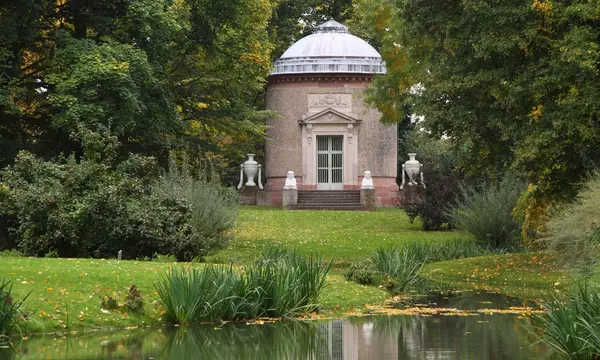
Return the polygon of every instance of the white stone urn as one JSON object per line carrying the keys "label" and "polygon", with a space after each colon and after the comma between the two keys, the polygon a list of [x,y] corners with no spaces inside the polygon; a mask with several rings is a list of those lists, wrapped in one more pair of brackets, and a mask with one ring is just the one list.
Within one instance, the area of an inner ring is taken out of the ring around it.
{"label": "white stone urn", "polygon": [[244,186],[253,187],[257,186],[254,179],[258,171],[258,186],[262,191],[263,187],[261,181],[261,166],[254,158],[255,154],[247,154],[248,158],[240,167],[241,168],[240,175],[240,181],[238,185],[238,189],[241,189],[243,184],[243,175],[245,174],[248,180]]}
{"label": "white stone urn", "polygon": [[408,185],[411,186],[418,185],[417,178],[420,173],[421,183],[425,189],[425,184],[424,182],[422,169],[423,165],[416,159],[416,153],[408,153],[409,160],[405,162],[402,166],[403,171],[402,172],[402,183],[400,188],[403,189],[406,182],[405,179],[405,174],[408,175],[409,180]]}

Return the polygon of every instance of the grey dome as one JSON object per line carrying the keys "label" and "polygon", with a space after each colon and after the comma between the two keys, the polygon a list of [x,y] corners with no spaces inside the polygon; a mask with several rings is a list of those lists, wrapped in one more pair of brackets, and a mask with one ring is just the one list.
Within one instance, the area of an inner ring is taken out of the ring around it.
{"label": "grey dome", "polygon": [[317,73],[341,73],[382,74],[386,72],[385,65],[377,51],[365,41],[349,33],[347,28],[333,19],[316,27],[315,33],[299,40],[290,47],[275,63],[271,75],[288,74]]}

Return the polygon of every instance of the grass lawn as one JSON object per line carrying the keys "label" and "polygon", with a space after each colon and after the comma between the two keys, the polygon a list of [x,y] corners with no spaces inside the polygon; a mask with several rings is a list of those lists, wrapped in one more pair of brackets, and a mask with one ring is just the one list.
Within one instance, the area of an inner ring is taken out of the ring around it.
{"label": "grass lawn", "polygon": [[[321,309],[327,314],[338,316],[347,312],[365,309],[365,304],[380,305],[388,296],[386,292],[374,286],[364,286],[344,280],[341,267],[354,260],[364,260],[379,246],[388,246],[419,241],[446,241],[465,235],[454,232],[422,232],[418,223],[410,224],[405,214],[397,209],[380,210],[373,212],[289,211],[259,207],[242,207],[234,238],[228,248],[209,256],[206,260],[217,263],[249,264],[267,246],[272,245],[296,248],[302,255],[316,250],[327,259],[333,258],[336,265],[328,275],[325,289],[320,299]],[[19,299],[30,293],[24,309],[33,319],[26,324],[25,332],[43,332],[152,325],[162,324],[162,309],[156,300],[153,283],[174,264],[155,262],[82,259],[57,259],[14,257],[0,257],[0,276],[14,281],[14,299]],[[480,257],[428,264],[421,273],[424,277],[435,282],[463,289],[484,289],[523,297],[538,298],[564,291],[570,279],[567,273],[556,269],[550,257],[532,253]],[[109,311],[101,309],[101,297],[112,297],[122,304],[132,283],[137,285],[145,301],[145,312],[138,314],[119,310]],[[206,266],[196,262],[187,266]]]}
{"label": "grass lawn", "polygon": [[373,250],[380,246],[390,246],[419,241],[444,241],[453,239],[461,234],[453,232],[423,232],[419,222],[410,223],[405,213],[398,209],[379,209],[375,212],[337,211],[284,211],[279,208],[248,206],[241,209],[235,232],[235,238],[226,249],[207,257],[207,261],[218,263],[248,263],[258,256],[263,248],[270,246],[292,247],[302,254],[307,254],[312,251],[317,251],[327,259],[333,258],[336,265],[343,265],[355,260],[362,260],[367,258]]}
{"label": "grass lawn", "polygon": [[[24,312],[30,315],[32,321],[20,324],[25,333],[64,331],[98,328],[112,328],[162,324],[161,309],[156,299],[153,282],[174,264],[169,263],[84,259],[65,259],[10,257],[0,257],[0,274],[13,281],[13,296],[16,300],[21,299],[30,293],[24,305]],[[337,316],[351,310],[363,308],[365,304],[381,304],[387,295],[383,290],[346,281],[339,270],[333,269],[328,276],[325,290],[320,301],[324,312]],[[145,309],[143,313],[129,313],[119,310],[102,310],[100,297],[110,296],[120,303],[124,303],[129,287],[133,284],[137,285],[145,302]],[[199,263],[191,266],[205,266]]]}
{"label": "grass lawn", "polygon": [[425,278],[440,283],[461,289],[486,290],[529,299],[546,299],[558,295],[568,290],[568,286],[573,280],[570,274],[563,269],[559,268],[551,256],[543,253],[523,253],[519,254],[494,255],[433,263],[425,266],[420,274]]}

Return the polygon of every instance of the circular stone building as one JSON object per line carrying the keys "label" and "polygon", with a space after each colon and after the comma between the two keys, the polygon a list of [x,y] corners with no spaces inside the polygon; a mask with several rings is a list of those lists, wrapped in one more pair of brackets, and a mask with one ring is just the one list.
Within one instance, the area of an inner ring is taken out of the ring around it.
{"label": "circular stone building", "polygon": [[315,33],[296,42],[274,63],[274,69],[269,77],[266,98],[266,109],[276,111],[281,115],[270,120],[266,148],[266,204],[281,205],[283,188],[288,170],[294,171],[299,190],[360,190],[363,173],[367,170],[371,171],[376,194],[377,206],[393,206],[396,200],[398,189],[396,182],[397,170],[397,127],[380,123],[380,113],[363,102],[363,93],[375,76],[386,72],[385,65],[379,53],[365,41],[349,33],[347,27],[332,20],[317,27]]}

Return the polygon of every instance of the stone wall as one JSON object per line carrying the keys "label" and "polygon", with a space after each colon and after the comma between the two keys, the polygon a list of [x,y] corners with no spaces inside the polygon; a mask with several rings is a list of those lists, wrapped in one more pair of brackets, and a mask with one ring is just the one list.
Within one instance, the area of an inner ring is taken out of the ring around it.
{"label": "stone wall", "polygon": [[[379,121],[381,116],[377,110],[369,107],[363,102],[363,93],[372,79],[370,75],[304,75],[271,76],[266,94],[266,109],[277,111],[281,115],[268,121],[265,170],[267,179],[266,191],[281,193],[287,172],[291,169],[297,175],[298,189],[314,189],[314,184],[302,183],[301,179],[306,175],[303,171],[303,138],[302,125],[298,122],[309,115],[331,108],[359,121],[352,131],[357,140],[357,158],[351,166],[354,179],[344,179],[344,189],[358,189],[363,172],[370,169],[376,186],[378,206],[392,206],[396,203],[394,193],[399,189],[395,182],[397,174],[397,129],[395,125],[384,125]],[[281,195],[275,193],[271,198],[273,205],[281,205]],[[337,100],[323,104],[323,98]]]}

